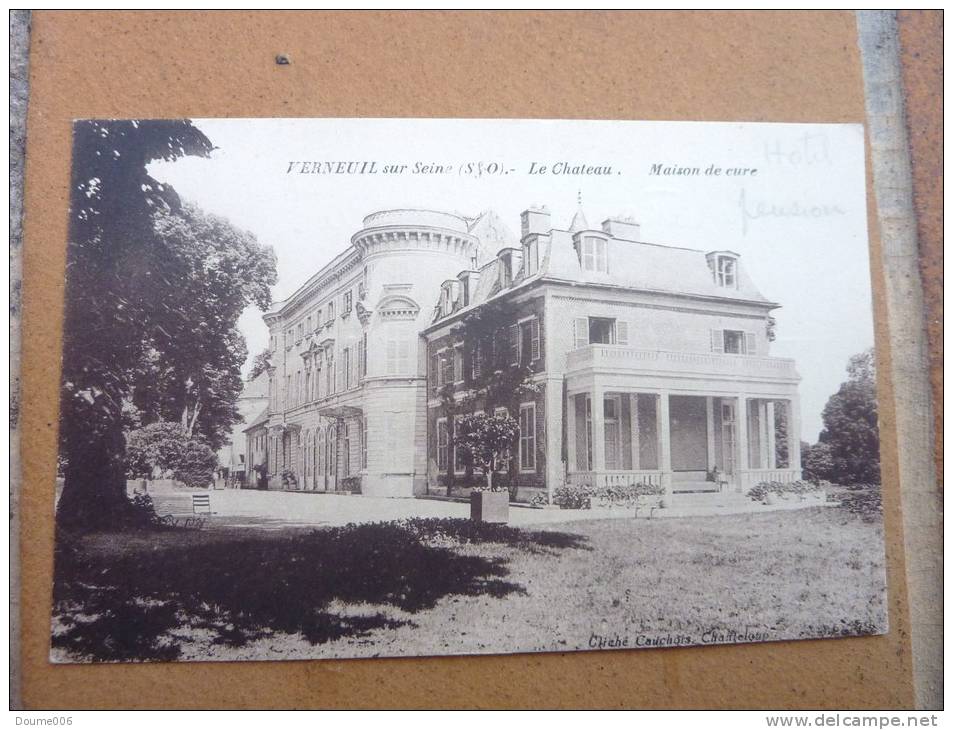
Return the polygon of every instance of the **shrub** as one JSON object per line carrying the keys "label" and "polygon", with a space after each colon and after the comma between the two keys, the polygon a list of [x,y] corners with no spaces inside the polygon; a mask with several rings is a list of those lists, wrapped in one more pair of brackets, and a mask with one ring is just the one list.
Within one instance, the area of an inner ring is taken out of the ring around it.
{"label": "shrub", "polygon": [[790,482],[761,482],[748,490],[747,496],[754,501],[763,502],[770,493],[781,497],[790,495],[802,498],[807,495],[821,492],[823,488],[820,483],[816,483],[804,480],[798,480]]}
{"label": "shrub", "polygon": [[148,494],[140,493],[136,493],[130,499],[130,524],[142,527],[160,525],[160,519],[156,512],[152,498]]}
{"label": "shrub", "polygon": [[289,489],[296,489],[298,482],[296,474],[291,469],[284,469],[281,473],[281,478],[282,486]]}
{"label": "shrub", "polygon": [[208,445],[200,441],[192,440],[187,443],[180,460],[173,470],[173,478],[181,482],[190,488],[207,488],[214,478],[214,472],[218,464],[217,456]]}
{"label": "shrub", "polygon": [[590,509],[591,505],[592,489],[586,485],[581,485],[577,486],[568,484],[556,489],[553,494],[553,502],[563,509]]}
{"label": "shrub", "polygon": [[860,484],[838,492],[836,498],[840,503],[841,508],[860,516],[866,521],[880,521],[882,514],[882,497],[880,485],[874,484]]}

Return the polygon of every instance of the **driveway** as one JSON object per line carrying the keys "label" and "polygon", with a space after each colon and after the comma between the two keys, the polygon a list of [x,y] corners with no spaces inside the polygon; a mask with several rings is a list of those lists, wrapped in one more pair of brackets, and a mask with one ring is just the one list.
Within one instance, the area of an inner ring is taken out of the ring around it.
{"label": "driveway", "polygon": [[[159,514],[192,515],[191,493],[208,494],[214,516],[209,527],[220,525],[266,529],[300,526],[337,526],[353,523],[368,523],[413,518],[469,518],[470,512],[468,503],[412,498],[407,499],[316,493],[243,490],[191,490],[157,486],[149,490]],[[592,509],[586,511],[511,507],[509,524],[515,526],[536,525],[584,520],[633,517],[629,510]]]}

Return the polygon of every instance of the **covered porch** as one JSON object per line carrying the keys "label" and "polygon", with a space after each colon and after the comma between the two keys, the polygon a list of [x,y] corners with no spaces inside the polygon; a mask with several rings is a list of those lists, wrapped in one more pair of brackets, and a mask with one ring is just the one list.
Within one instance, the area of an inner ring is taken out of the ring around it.
{"label": "covered porch", "polygon": [[[762,481],[790,482],[801,478],[797,376],[792,367],[778,367],[789,362],[773,358],[749,358],[740,365],[724,361],[732,355],[667,358],[663,364],[636,351],[626,358],[628,348],[614,348],[606,368],[592,368],[592,358],[567,376],[565,445],[568,482],[595,487],[644,483],[662,486],[666,493],[713,492],[743,492]],[[659,373],[659,364],[669,366]]]}

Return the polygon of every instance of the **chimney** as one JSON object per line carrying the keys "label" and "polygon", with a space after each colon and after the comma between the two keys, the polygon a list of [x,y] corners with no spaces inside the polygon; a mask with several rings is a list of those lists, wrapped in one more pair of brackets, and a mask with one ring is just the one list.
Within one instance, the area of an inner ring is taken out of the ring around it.
{"label": "chimney", "polygon": [[521,213],[521,239],[525,239],[528,235],[549,233],[552,229],[550,221],[550,212],[545,206],[541,207],[533,205]]}
{"label": "chimney", "polygon": [[624,217],[618,216],[606,219],[602,224],[602,228],[604,232],[613,238],[632,241],[640,241],[640,224],[631,217]]}

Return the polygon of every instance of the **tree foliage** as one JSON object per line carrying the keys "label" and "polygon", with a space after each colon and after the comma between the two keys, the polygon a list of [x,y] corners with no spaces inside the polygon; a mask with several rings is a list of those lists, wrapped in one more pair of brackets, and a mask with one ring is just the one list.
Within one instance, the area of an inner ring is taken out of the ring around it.
{"label": "tree foliage", "polygon": [[487,477],[487,488],[492,492],[495,488],[493,482],[493,474],[500,467],[505,455],[519,435],[518,422],[509,415],[492,415],[484,414],[466,414],[457,417],[456,422],[457,433],[456,440],[457,447],[467,452],[474,463],[482,467]]}
{"label": "tree foliage", "polygon": [[233,325],[245,303],[268,305],[267,285],[274,280],[273,257],[223,221],[183,206],[175,191],[152,178],[146,167],[155,160],[171,161],[187,155],[208,156],[213,146],[206,136],[186,120],[84,121],[74,124],[73,157],[64,332],[60,435],[65,483],[58,509],[59,526],[84,529],[122,524],[130,509],[125,494],[125,430],[153,420],[185,420],[186,427],[215,443],[235,414],[228,401],[237,393],[234,374],[245,356],[244,342]]}
{"label": "tree foliage", "polygon": [[822,413],[824,427],[820,434],[818,443],[808,449],[804,462],[805,473],[815,479],[824,479],[841,484],[880,484],[879,432],[877,419],[876,376],[873,348],[850,358],[847,366],[848,378],[828,401]]}
{"label": "tree foliage", "polygon": [[179,423],[165,421],[159,421],[129,432],[126,438],[126,461],[127,475],[131,478],[140,478],[151,479],[157,472],[171,472],[181,461],[188,438]]}
{"label": "tree foliage", "polygon": [[254,356],[251,369],[247,378],[248,383],[253,381],[261,375],[273,369],[272,360],[272,354],[271,350],[266,348]]}
{"label": "tree foliage", "polygon": [[143,420],[179,420],[188,435],[201,434],[212,448],[218,448],[227,440],[231,427],[241,419],[235,405],[243,387],[240,369],[247,357],[245,342],[237,327],[239,317],[248,305],[265,310],[270,306],[270,287],[277,281],[274,251],[259,244],[252,234],[240,231],[223,218],[207,214],[187,203],[178,212],[164,211],[155,216],[154,226],[159,245],[167,251],[155,273],[167,286],[161,286],[149,324],[148,342],[134,386],[134,403],[144,415]]}
{"label": "tree foliage", "polygon": [[[490,414],[500,407],[506,408],[508,413],[518,413],[520,405],[529,394],[535,394],[540,388],[532,382],[533,370],[527,362],[513,363],[507,343],[509,334],[507,325],[517,322],[517,309],[511,301],[503,299],[489,301],[463,315],[458,326],[452,332],[469,344],[471,357],[479,357],[481,365],[478,376],[474,377],[472,366],[466,376],[468,390],[463,398],[458,397],[454,383],[444,385],[438,393],[443,410],[448,418],[448,453],[453,454],[457,441],[454,424],[459,429],[459,419],[479,408]],[[447,490],[449,495],[453,487],[454,469],[447,469]],[[514,450],[519,435],[518,425],[505,452]],[[503,467],[506,462],[502,458],[495,468]],[[483,465],[478,458],[476,464]],[[515,464],[508,465],[515,469]]]}

